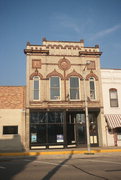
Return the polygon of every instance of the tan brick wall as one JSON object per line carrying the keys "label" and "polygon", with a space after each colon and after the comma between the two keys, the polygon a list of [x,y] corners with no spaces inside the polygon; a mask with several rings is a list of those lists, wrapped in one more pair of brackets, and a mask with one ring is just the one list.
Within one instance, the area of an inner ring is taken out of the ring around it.
{"label": "tan brick wall", "polygon": [[25,87],[21,86],[0,86],[0,109],[23,109],[25,106]]}

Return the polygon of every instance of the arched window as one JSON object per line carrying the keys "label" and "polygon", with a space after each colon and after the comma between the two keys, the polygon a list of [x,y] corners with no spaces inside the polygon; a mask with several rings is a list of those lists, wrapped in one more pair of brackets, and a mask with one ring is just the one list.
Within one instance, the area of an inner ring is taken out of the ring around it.
{"label": "arched window", "polygon": [[70,99],[73,100],[78,100],[80,98],[79,95],[79,78],[77,77],[70,77]]}
{"label": "arched window", "polygon": [[53,100],[60,100],[60,78],[56,76],[52,76],[51,78],[50,76],[50,99]]}
{"label": "arched window", "polygon": [[110,107],[118,107],[118,98],[117,89],[113,88],[109,89],[110,103]]}
{"label": "arched window", "polygon": [[94,100],[95,98],[95,79],[92,77],[91,76],[89,80],[90,86],[90,99]]}
{"label": "arched window", "polygon": [[33,100],[39,100],[40,98],[40,78],[38,76],[34,76],[33,79]]}

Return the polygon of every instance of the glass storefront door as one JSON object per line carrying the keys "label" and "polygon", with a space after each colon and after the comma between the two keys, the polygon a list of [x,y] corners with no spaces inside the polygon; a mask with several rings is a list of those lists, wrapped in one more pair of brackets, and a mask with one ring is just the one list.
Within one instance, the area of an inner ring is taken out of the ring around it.
{"label": "glass storefront door", "polygon": [[80,144],[85,145],[86,143],[86,129],[85,118],[85,114],[83,114],[80,112],[68,112],[67,115],[67,145],[70,144],[75,144],[79,145]]}

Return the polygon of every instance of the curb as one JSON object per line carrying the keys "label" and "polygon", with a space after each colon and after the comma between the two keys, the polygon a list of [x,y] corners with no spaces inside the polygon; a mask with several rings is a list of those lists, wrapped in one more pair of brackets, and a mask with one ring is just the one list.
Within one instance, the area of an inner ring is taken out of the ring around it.
{"label": "curb", "polygon": [[48,155],[59,155],[74,154],[89,154],[100,153],[104,153],[117,152],[121,152],[121,149],[101,149],[99,150],[92,150],[89,152],[86,150],[79,151],[75,150],[63,151],[58,151],[44,152],[45,151],[41,152],[14,152],[12,153],[13,152],[9,153],[0,153],[0,156],[33,156]]}

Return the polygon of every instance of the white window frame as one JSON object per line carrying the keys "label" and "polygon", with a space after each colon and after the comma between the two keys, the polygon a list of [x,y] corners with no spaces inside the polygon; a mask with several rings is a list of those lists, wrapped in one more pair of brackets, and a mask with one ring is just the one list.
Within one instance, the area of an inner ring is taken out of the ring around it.
{"label": "white window frame", "polygon": [[[61,78],[58,76],[51,76],[49,79],[49,97],[50,101],[60,101],[61,99]],[[59,78],[59,88],[60,96],[57,96],[60,98],[55,99],[51,99],[51,78],[52,78],[55,77]]]}
{"label": "white window frame", "polygon": [[[109,91],[110,104],[110,108],[118,108],[119,106],[118,92],[118,90],[114,88],[110,88]],[[116,98],[111,98],[111,93],[114,91],[116,94]],[[112,105],[112,101],[115,100],[117,102],[117,106]]]}
{"label": "white window frame", "polygon": [[[33,79],[33,101],[39,101],[40,99],[40,77],[38,76],[34,76]],[[39,91],[38,89],[39,93],[38,96],[39,94],[39,98],[38,99],[34,99],[34,93],[35,89],[34,88],[34,84],[35,78],[38,78],[39,82]]]}
{"label": "white window frame", "polygon": [[[69,100],[72,101],[80,101],[81,97],[80,90],[80,78],[76,76],[71,76],[69,79]],[[70,96],[70,78],[78,78],[79,84],[79,88],[78,86],[79,90],[79,98],[77,99],[71,99]]]}
{"label": "white window frame", "polygon": [[[95,78],[93,77],[91,77],[89,79],[89,90],[90,90],[89,93],[90,100],[95,101],[96,99],[96,85]],[[94,88],[95,92],[94,90],[95,96],[95,98],[91,98],[90,93],[91,89],[90,88],[90,84],[91,78],[93,79],[94,84]]]}

